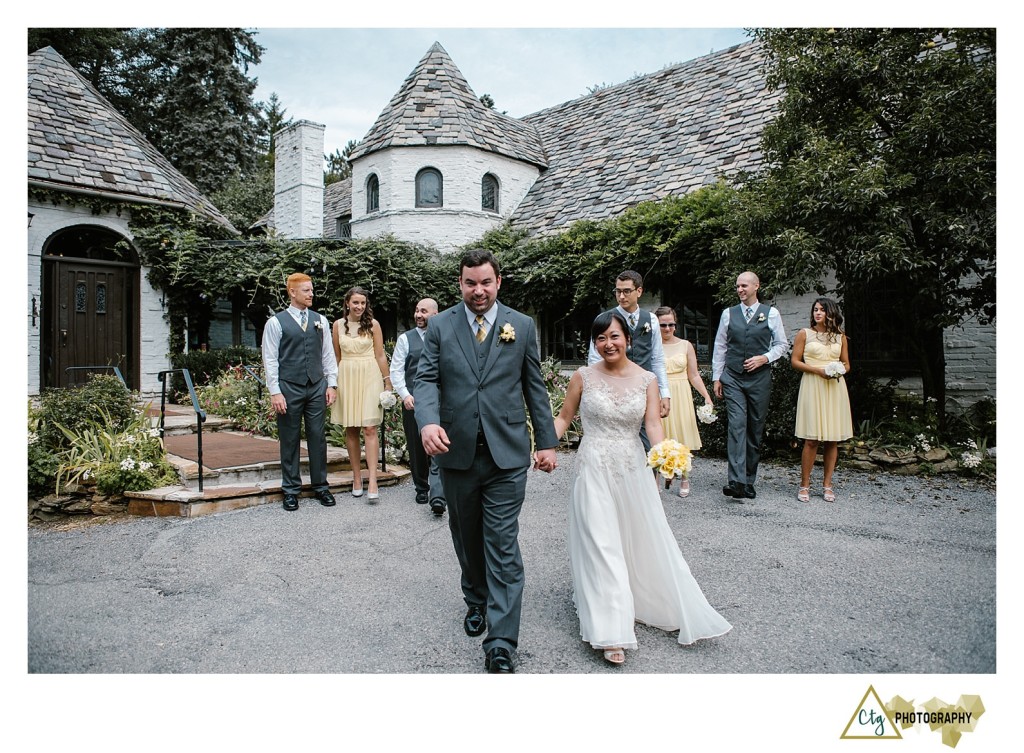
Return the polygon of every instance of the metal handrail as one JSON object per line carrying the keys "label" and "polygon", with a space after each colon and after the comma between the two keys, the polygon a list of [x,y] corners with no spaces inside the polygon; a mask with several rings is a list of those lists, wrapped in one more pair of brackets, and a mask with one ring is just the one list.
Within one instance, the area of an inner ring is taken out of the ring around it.
{"label": "metal handrail", "polygon": [[257,394],[258,400],[262,400],[262,392],[266,385],[265,380],[261,377],[252,369],[247,365],[241,362],[240,366],[257,382]]}
{"label": "metal handrail", "polygon": [[91,371],[106,370],[112,370],[124,387],[130,391],[121,371],[117,366],[111,366],[74,366],[65,368],[65,373],[66,373],[76,370],[87,370]]}
{"label": "metal handrail", "polygon": [[202,425],[207,417],[206,413],[200,408],[198,398],[195,391],[189,370],[184,368],[159,371],[158,376],[161,382],[161,403],[159,431],[161,440],[163,440],[165,430],[166,382],[166,376],[172,373],[181,372],[189,392],[193,407],[197,417],[197,460],[199,468],[198,475],[198,492],[203,493],[203,461],[202,438]]}

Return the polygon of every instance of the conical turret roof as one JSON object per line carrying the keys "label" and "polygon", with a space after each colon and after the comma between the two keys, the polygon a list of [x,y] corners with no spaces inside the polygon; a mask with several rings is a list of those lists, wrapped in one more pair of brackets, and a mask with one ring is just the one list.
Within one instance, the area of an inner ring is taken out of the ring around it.
{"label": "conical turret roof", "polygon": [[351,158],[357,158],[384,148],[402,146],[467,145],[530,163],[543,168],[547,166],[547,159],[535,126],[501,114],[483,105],[468,84],[461,72],[441,45],[435,42],[404,82],[353,153]]}

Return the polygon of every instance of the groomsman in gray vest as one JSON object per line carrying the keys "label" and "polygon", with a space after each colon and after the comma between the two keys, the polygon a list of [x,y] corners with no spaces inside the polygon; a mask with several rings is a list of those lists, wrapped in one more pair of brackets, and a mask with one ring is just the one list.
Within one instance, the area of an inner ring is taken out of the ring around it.
{"label": "groomsman in gray vest", "polygon": [[[631,345],[627,357],[642,368],[656,375],[660,396],[660,414],[663,419],[670,412],[670,396],[661,337],[659,331],[659,321],[651,312],[640,309],[638,301],[643,291],[643,277],[632,269],[623,272],[617,277],[614,294],[619,304],[616,309],[626,320],[630,327]],[[602,360],[591,340],[588,352],[588,365],[592,365]],[[640,437],[645,450],[649,450],[651,445],[642,424],[640,430]]]}
{"label": "groomsman in gray vest", "polygon": [[789,346],[779,311],[758,301],[759,278],[753,272],[745,271],[737,277],[736,288],[739,304],[723,311],[713,349],[712,370],[714,392],[716,397],[725,399],[728,422],[728,482],[722,493],[738,501],[756,498],[755,482],[760,458],[760,451],[772,384],[770,364],[786,353]]}
{"label": "groomsman in gray vest", "polygon": [[416,380],[416,374],[430,318],[438,313],[438,306],[435,300],[426,297],[417,303],[414,313],[415,328],[401,334],[397,339],[390,367],[392,385],[402,401],[403,426],[407,442],[411,474],[413,478],[416,503],[429,505],[434,515],[439,517],[444,515],[446,504],[436,462],[424,450],[415,418],[415,399],[412,393]]}
{"label": "groomsman in gray vest", "polygon": [[416,417],[425,451],[436,458],[448,504],[449,524],[462,575],[461,586],[468,610],[462,624],[470,637],[488,632],[483,642],[486,670],[491,673],[514,673],[513,656],[518,644],[525,573],[518,538],[518,519],[524,499],[531,460],[531,439],[527,423],[528,408],[534,436],[533,468],[551,473],[558,464],[555,449],[558,444],[540,360],[534,319],[496,301],[501,282],[498,261],[487,250],[469,250],[461,259],[458,280],[463,302],[435,316],[428,327],[414,389]]}
{"label": "groomsman in gray vest", "polygon": [[262,352],[266,379],[272,406],[277,415],[282,475],[283,506],[286,511],[296,511],[301,487],[300,464],[300,442],[301,428],[304,420],[311,484],[314,495],[323,506],[334,506],[336,502],[328,487],[325,427],[326,410],[336,399],[337,368],[327,319],[309,308],[313,299],[313,284],[308,274],[296,273],[287,278],[287,290],[291,302],[289,307],[268,320],[263,333]]}

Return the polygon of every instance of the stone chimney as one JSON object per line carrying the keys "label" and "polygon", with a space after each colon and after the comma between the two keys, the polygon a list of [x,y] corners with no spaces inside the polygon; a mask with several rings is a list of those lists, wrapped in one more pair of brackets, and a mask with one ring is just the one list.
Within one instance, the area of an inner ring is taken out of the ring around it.
{"label": "stone chimney", "polygon": [[324,173],[324,136],[325,126],[305,120],[300,120],[282,129],[275,134],[275,173],[274,224],[279,237],[293,239],[323,237]]}

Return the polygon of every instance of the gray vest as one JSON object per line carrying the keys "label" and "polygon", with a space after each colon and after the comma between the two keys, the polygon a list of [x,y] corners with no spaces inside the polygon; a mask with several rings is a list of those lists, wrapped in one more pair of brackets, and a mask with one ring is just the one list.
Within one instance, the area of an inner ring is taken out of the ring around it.
{"label": "gray vest", "polygon": [[[744,374],[743,362],[754,356],[767,354],[772,343],[772,333],[768,323],[769,306],[759,302],[755,307],[750,322],[746,322],[742,304],[729,308],[730,316],[727,331],[727,348],[724,367],[736,374]],[[757,321],[762,313],[765,321]],[[748,373],[755,373],[767,365]]]}
{"label": "gray vest", "polygon": [[423,338],[421,337],[417,328],[413,328],[405,333],[408,349],[408,351],[405,362],[405,374],[406,386],[411,393],[414,384],[419,361],[423,348]]}
{"label": "gray vest", "polygon": [[305,332],[287,311],[279,312],[276,316],[281,326],[282,331],[278,354],[280,380],[299,385],[314,384],[325,378],[322,357],[322,329],[316,328],[315,323],[324,321],[317,313],[307,309],[307,328]]}
{"label": "gray vest", "polygon": [[[661,337],[658,333],[657,322],[652,313],[639,308],[637,312],[637,326],[631,333],[632,343],[628,358],[646,371],[653,371],[653,338],[656,336]],[[649,324],[647,333],[644,332],[645,324]]]}

